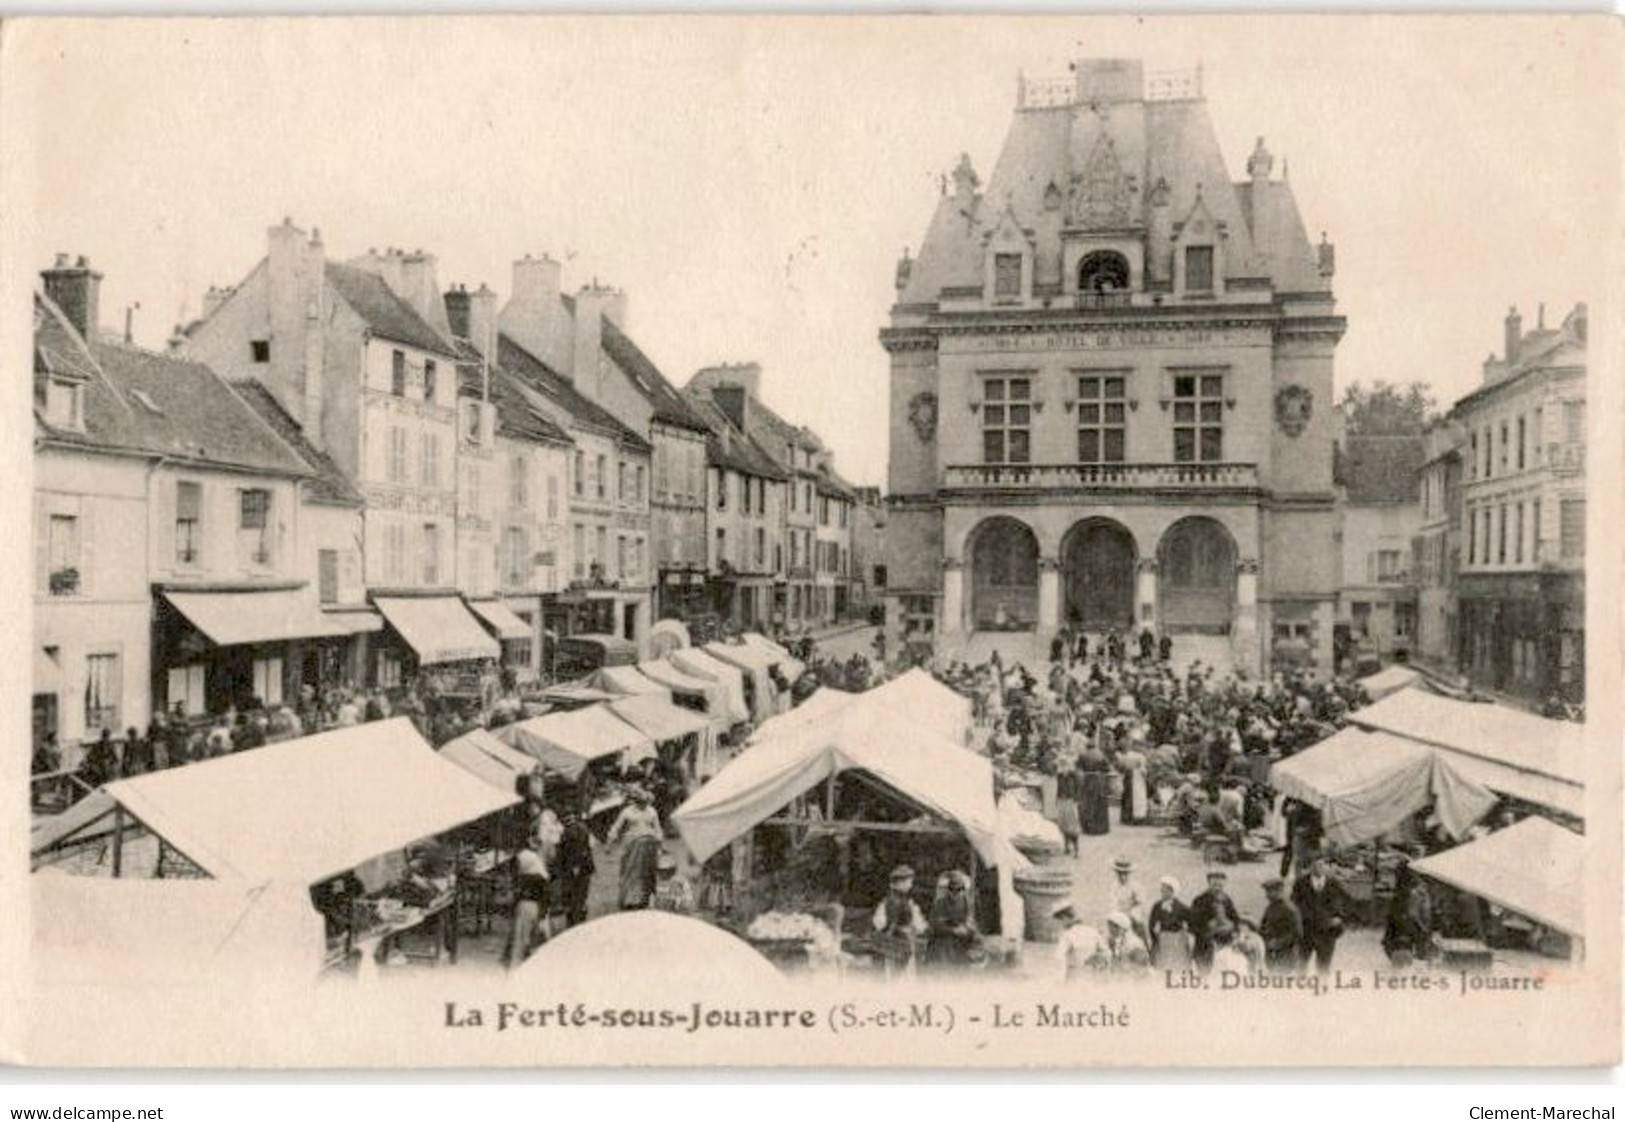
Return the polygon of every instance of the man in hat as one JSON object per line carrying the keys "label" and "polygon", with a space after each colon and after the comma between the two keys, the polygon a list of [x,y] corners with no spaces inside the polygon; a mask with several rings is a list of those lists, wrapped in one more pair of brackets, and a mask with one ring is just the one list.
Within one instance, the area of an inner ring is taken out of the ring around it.
{"label": "man in hat", "polygon": [[1144,940],[1147,936],[1144,920],[1144,901],[1132,877],[1133,863],[1126,857],[1120,856],[1113,862],[1114,883],[1111,890],[1107,911],[1111,913],[1121,913],[1130,917],[1135,932]]}
{"label": "man in hat", "polygon": [[689,879],[679,874],[676,857],[668,852],[661,852],[656,865],[656,884],[652,904],[653,908],[689,916],[695,909],[695,895]]}
{"label": "man in hat", "polygon": [[1063,980],[1104,973],[1111,968],[1111,955],[1105,940],[1096,929],[1082,924],[1076,913],[1075,906],[1068,900],[1053,907],[1051,916],[1061,927],[1055,950],[1057,969]]}
{"label": "man in hat", "polygon": [[1292,890],[1292,901],[1302,919],[1301,957],[1303,966],[1307,966],[1312,955],[1317,972],[1329,972],[1336,943],[1343,931],[1344,917],[1349,913],[1351,902],[1345,889],[1329,872],[1329,863],[1323,854],[1317,854],[1312,861],[1310,873],[1297,879]]}
{"label": "man in hat", "polygon": [[1262,882],[1267,902],[1259,924],[1259,932],[1264,944],[1265,967],[1272,973],[1291,973],[1297,970],[1299,959],[1299,950],[1303,933],[1302,922],[1297,910],[1284,896],[1284,881],[1279,877],[1271,877]]}
{"label": "man in hat", "polygon": [[1199,969],[1206,972],[1212,968],[1214,952],[1214,931],[1221,922],[1226,923],[1231,931],[1240,923],[1239,913],[1227,890],[1227,873],[1221,869],[1211,869],[1207,875],[1208,888],[1192,901],[1189,911],[1189,926],[1193,939],[1193,960]]}
{"label": "man in hat", "polygon": [[898,865],[890,874],[888,893],[875,909],[872,924],[888,963],[892,966],[908,966],[914,961],[918,942],[930,930],[924,914],[912,898],[915,873],[909,865]]}

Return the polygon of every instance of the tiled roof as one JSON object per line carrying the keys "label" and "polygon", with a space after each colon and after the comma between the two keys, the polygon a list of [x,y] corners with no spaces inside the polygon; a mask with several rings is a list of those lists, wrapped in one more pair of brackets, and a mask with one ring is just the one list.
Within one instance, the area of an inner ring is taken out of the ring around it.
{"label": "tiled roof", "polygon": [[1418,498],[1420,473],[1425,457],[1425,441],[1418,435],[1355,435],[1346,437],[1336,459],[1336,473],[1350,503],[1395,503],[1414,502]]}
{"label": "tiled roof", "polygon": [[450,343],[426,322],[410,304],[400,298],[380,276],[359,268],[330,262],[325,265],[325,275],[328,282],[378,337],[408,345],[433,353],[457,357]]}
{"label": "tiled roof", "polygon": [[505,334],[500,334],[498,356],[500,365],[522,384],[550,399],[579,422],[604,431],[626,446],[646,453],[652,450],[648,440],[617,420],[614,416],[580,393],[564,378]]}
{"label": "tiled roof", "polygon": [[856,500],[856,490],[829,465],[821,465],[819,469],[819,478],[817,484],[818,491],[822,494],[835,495],[843,498]]}
{"label": "tiled roof", "polygon": [[654,364],[621,329],[608,319],[602,319],[601,345],[604,351],[626,375],[652,405],[654,419],[663,423],[700,432],[708,432],[708,427]]}
{"label": "tiled roof", "polygon": [[280,404],[266,386],[254,379],[243,379],[232,383],[238,394],[308,465],[314,473],[314,479],[307,485],[306,494],[312,500],[321,503],[350,506],[362,506],[364,499],[345,474],[329,456],[307,439],[301,426]]}
{"label": "tiled roof", "polygon": [[313,475],[312,468],[214,371],[203,364],[118,343],[82,340],[47,298],[36,296],[36,357],[57,369],[66,362],[87,379],[83,393],[83,432],[53,426],[37,415],[37,426],[50,440],[93,448],[161,455],[185,462],[233,467],[297,477]]}
{"label": "tiled roof", "polygon": [[707,425],[707,457],[710,464],[761,477],[782,480],[787,476],[769,455],[765,452],[747,435],[738,430],[715,403],[706,396],[694,392],[688,403],[696,415],[704,419]]}
{"label": "tiled roof", "polygon": [[[489,386],[490,400],[496,411],[497,434],[522,440],[573,444],[569,435],[549,418],[530,407],[512,376],[505,371],[499,362],[492,362],[489,371]],[[477,397],[481,396],[485,375],[483,358],[477,348],[465,339],[455,338],[454,343],[462,357],[458,362],[459,390],[464,396]]]}

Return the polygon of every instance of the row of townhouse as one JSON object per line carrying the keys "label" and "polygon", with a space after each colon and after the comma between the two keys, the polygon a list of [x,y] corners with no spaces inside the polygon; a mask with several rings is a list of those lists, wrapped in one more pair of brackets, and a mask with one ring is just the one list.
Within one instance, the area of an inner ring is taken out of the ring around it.
{"label": "row of townhouse", "polygon": [[1586,430],[1587,308],[1580,303],[1555,327],[1547,328],[1543,307],[1535,327],[1527,333],[1515,307],[1505,318],[1505,355],[1484,360],[1481,386],[1463,397],[1426,431],[1419,480],[1419,517],[1409,552],[1417,589],[1417,654],[1426,662],[1456,671],[1478,686],[1539,703],[1555,696],[1573,702],[1583,701],[1585,675]]}
{"label": "row of townhouse", "polygon": [[266,254],[237,285],[207,291],[202,314],[158,354],[107,338],[98,321],[99,276],[83,258],[45,271],[36,310],[36,733],[64,744],[148,723],[155,708],[196,718],[256,699],[269,705],[335,686],[390,688],[421,676],[453,689],[500,661],[521,679],[548,675],[559,635],[610,635],[646,652],[656,618],[771,626],[825,623],[857,607],[851,588],[867,586],[851,550],[855,497],[814,435],[779,418],[750,391],[705,376],[680,392],[629,336],[624,293],[595,283],[564,295],[558,264],[545,256],[518,259],[506,305],[488,286],[440,288],[433,254],[392,250],[329,261],[321,235],[285,221],[268,229]]}

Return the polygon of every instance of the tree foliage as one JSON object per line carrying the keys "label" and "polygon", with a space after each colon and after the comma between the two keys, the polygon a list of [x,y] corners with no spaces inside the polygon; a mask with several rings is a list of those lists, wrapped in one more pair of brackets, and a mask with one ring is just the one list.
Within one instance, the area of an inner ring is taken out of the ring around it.
{"label": "tree foliage", "polygon": [[1339,406],[1345,417],[1347,433],[1351,435],[1386,435],[1419,433],[1427,422],[1436,417],[1436,400],[1427,384],[1418,380],[1402,386],[1378,379],[1368,387],[1357,381],[1350,383],[1345,389]]}

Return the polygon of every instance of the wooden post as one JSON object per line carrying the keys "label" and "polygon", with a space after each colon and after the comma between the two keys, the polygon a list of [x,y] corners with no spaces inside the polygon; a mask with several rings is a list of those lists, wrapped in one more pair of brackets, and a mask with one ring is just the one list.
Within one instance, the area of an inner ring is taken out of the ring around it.
{"label": "wooden post", "polygon": [[122,871],[122,853],[124,826],[124,813],[122,805],[115,806],[114,817],[113,858],[113,878],[120,878]]}
{"label": "wooden post", "polygon": [[836,776],[832,774],[826,781],[825,816],[826,821],[833,821],[835,817],[836,797]]}

